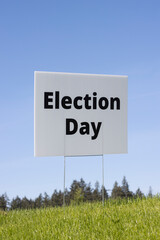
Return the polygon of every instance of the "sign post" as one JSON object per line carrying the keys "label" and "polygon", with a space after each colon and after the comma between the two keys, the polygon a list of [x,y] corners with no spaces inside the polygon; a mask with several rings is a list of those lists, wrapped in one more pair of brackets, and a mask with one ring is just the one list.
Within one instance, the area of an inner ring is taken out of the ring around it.
{"label": "sign post", "polygon": [[63,206],[65,206],[65,170],[66,172],[65,167],[66,161],[66,157],[64,155],[64,187],[63,200]]}
{"label": "sign post", "polygon": [[[39,72],[35,72],[34,93],[34,155],[39,157],[42,156],[64,156],[64,193],[65,191],[65,156],[79,156],[102,155],[102,199],[104,203],[104,154],[112,154],[127,153],[127,114],[128,76],[122,76],[107,75],[93,74],[60,73],[48,72]],[[63,203],[65,204],[65,197],[64,195]]]}
{"label": "sign post", "polygon": [[102,201],[104,207],[104,155],[102,155]]}

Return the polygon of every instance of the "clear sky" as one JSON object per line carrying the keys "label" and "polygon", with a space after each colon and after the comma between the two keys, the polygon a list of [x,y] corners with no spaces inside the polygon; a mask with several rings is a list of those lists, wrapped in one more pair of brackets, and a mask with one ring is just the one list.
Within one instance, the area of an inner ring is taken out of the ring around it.
{"label": "clear sky", "polygon": [[[84,0],[79,1],[71,0],[66,1],[50,0],[7,1],[1,0],[0,5],[0,121],[0,194],[7,192],[10,199],[17,195],[33,198],[46,191],[50,196],[54,189],[63,189],[63,157],[34,158],[33,154],[34,144],[34,108],[34,71],[66,72],[123,75],[128,75],[128,154],[116,155],[105,155],[105,188],[111,189],[116,179],[120,185],[124,174],[127,178],[131,190],[135,192],[138,187],[146,194],[151,186],[154,193],[160,192],[160,63],[160,0],[136,0],[132,1],[124,0],[115,0],[111,1],[105,0],[98,1]],[[101,157],[75,157],[66,159],[66,186],[69,187],[73,180],[83,178],[87,183],[91,182],[93,188],[96,181],[102,182],[101,166]]]}

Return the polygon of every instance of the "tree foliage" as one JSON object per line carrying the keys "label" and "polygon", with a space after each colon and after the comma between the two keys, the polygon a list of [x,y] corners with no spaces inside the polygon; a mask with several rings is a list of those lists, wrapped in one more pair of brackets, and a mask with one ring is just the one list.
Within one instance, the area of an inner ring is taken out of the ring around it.
{"label": "tree foliage", "polygon": [[0,198],[0,209],[5,211],[6,210],[7,210],[9,202],[9,199],[6,193],[5,193],[1,195]]}
{"label": "tree foliage", "polygon": [[[10,203],[6,193],[1,195],[0,198],[0,210],[4,210],[4,211],[8,209],[12,210],[19,209],[43,208],[50,207],[62,206],[63,204],[63,199],[64,193],[60,190],[61,191],[54,190],[53,194],[50,196],[45,192],[43,195],[41,194],[33,200],[23,196],[22,200],[18,195],[15,199],[14,197]],[[73,204],[75,205],[85,202],[102,201],[102,194],[103,192],[98,181],[95,183],[95,187],[93,188],[92,188],[90,183],[87,184],[81,177],[80,181],[74,180],[73,181],[71,185],[69,190],[65,188],[65,203],[66,205]],[[125,176],[124,176],[122,181],[122,185],[120,186],[117,181],[114,183],[113,188],[111,192],[111,196],[109,196],[107,191],[105,187],[104,188],[104,199],[106,200],[109,198],[117,199],[118,198],[134,198],[138,197],[143,199],[144,195],[140,189],[139,187],[134,195],[131,191],[130,192],[129,185]],[[150,186],[148,197],[152,197],[152,190]]]}

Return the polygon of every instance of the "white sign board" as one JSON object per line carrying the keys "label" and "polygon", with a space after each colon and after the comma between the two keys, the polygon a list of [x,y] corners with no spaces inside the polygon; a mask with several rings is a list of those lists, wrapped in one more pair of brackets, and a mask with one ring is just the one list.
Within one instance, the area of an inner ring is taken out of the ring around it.
{"label": "white sign board", "polygon": [[69,156],[92,155],[96,155],[120,153],[127,153],[127,104],[128,82],[128,76],[99,75],[95,74],[54,73],[50,72],[35,72],[34,107],[34,156]]}

